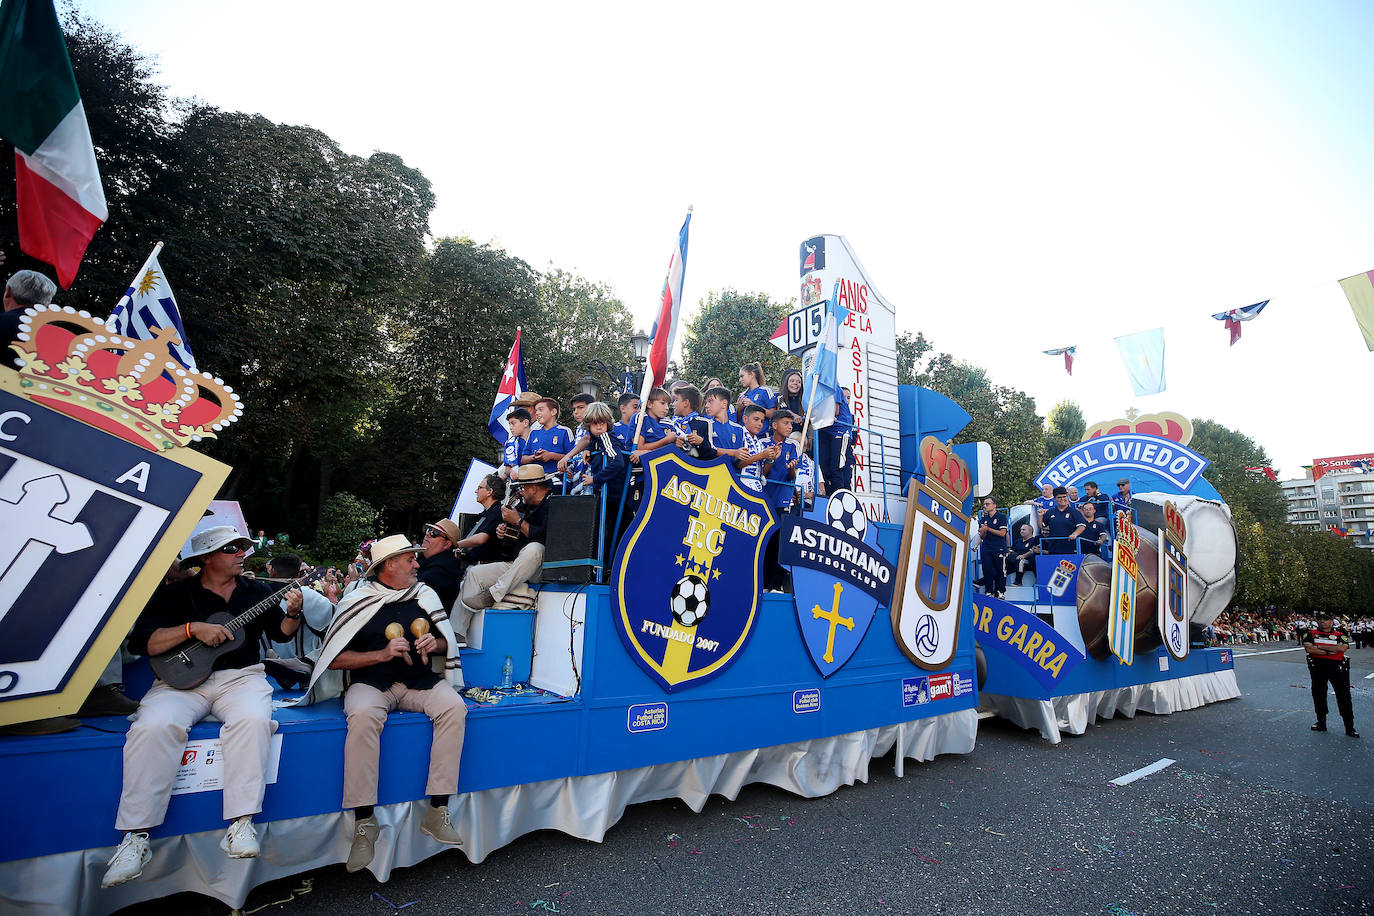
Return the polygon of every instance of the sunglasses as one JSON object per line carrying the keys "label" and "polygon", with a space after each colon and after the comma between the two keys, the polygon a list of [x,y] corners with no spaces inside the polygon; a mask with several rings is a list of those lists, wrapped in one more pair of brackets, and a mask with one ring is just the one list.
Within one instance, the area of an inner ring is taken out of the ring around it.
{"label": "sunglasses", "polygon": [[441,530],[433,528],[426,528],[424,534],[426,537],[447,538],[447,535]]}
{"label": "sunglasses", "polygon": [[237,544],[228,544],[219,548],[217,552],[228,555],[230,555],[246,551],[247,549]]}

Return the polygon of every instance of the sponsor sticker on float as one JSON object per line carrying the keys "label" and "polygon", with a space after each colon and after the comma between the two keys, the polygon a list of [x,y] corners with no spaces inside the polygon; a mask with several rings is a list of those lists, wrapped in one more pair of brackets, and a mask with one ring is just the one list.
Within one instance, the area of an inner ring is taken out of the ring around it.
{"label": "sponsor sticker on float", "polygon": [[930,700],[929,678],[925,676],[907,677],[902,680],[902,707],[908,707],[927,704]]}
{"label": "sponsor sticker on float", "polygon": [[952,674],[953,682],[953,697],[959,697],[973,693],[975,684],[975,680],[971,672],[955,672]]}
{"label": "sponsor sticker on float", "polygon": [[627,714],[627,730],[631,733],[638,733],[661,730],[666,728],[668,723],[668,705],[665,701],[656,703],[638,704],[628,707]]}
{"label": "sponsor sticker on float", "polygon": [[794,691],[792,695],[792,710],[794,714],[802,714],[818,712],[821,705],[821,693],[817,687],[803,690]]}
{"label": "sponsor sticker on float", "polygon": [[[194,740],[187,742],[182,752],[181,764],[177,771],[171,791],[172,795],[186,794],[221,790],[223,786],[223,744],[220,738]],[[270,747],[265,784],[277,783],[283,736],[278,734],[273,736]]]}
{"label": "sponsor sticker on float", "polygon": [[930,701],[934,701],[954,697],[953,674],[948,674],[933,675],[929,676],[929,687]]}

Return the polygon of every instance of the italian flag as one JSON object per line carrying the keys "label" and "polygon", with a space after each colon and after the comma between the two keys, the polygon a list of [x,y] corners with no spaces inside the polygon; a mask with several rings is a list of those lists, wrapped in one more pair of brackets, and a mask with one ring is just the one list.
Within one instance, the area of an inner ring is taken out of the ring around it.
{"label": "italian flag", "polygon": [[15,145],[19,233],[20,247],[24,253],[53,265],[63,288],[71,286],[88,244],[108,214],[90,134],[62,32],[52,0],[3,0],[0,4],[0,136]]}

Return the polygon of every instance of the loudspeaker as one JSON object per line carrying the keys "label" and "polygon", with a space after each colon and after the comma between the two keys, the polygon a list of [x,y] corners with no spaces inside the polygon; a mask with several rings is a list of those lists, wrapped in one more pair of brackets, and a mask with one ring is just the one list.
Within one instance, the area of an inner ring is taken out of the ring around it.
{"label": "loudspeaker", "polygon": [[471,532],[477,520],[481,517],[481,513],[459,513],[455,520],[458,525],[461,537],[466,538]]}
{"label": "loudspeaker", "polygon": [[594,568],[599,562],[596,556],[596,537],[598,510],[598,498],[594,494],[573,496],[550,495],[544,561],[538,581],[586,584],[594,581]]}

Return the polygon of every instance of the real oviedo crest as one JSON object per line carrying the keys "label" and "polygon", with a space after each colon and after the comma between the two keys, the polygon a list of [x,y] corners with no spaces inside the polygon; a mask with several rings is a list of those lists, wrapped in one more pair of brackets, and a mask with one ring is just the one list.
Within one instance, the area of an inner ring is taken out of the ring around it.
{"label": "real oviedo crest", "polygon": [[706,680],[722,672],[737,657],[751,634],[758,611],[762,554],[775,522],[764,499],[740,486],[725,457],[700,462],[671,449],[647,460],[645,495],[630,532],[623,539],[613,565],[611,593],[617,630],[633,659],[667,691]]}
{"label": "real oviedo crest", "polygon": [[890,604],[896,573],[877,545],[876,532],[869,526],[858,498],[849,490],[837,490],[802,517],[784,516],[779,536],[779,562],[791,568],[797,620],[807,649],[821,676],[827,677],[845,665],[863,640],[878,606]]}
{"label": "real oviedo crest", "polygon": [[962,607],[969,535],[969,516],[961,510],[972,488],[972,477],[966,461],[953,454],[951,446],[927,435],[918,449],[926,476],[924,484],[913,479],[908,489],[908,509],[891,608],[892,630],[898,646],[915,664],[930,671],[947,667],[955,654]]}

